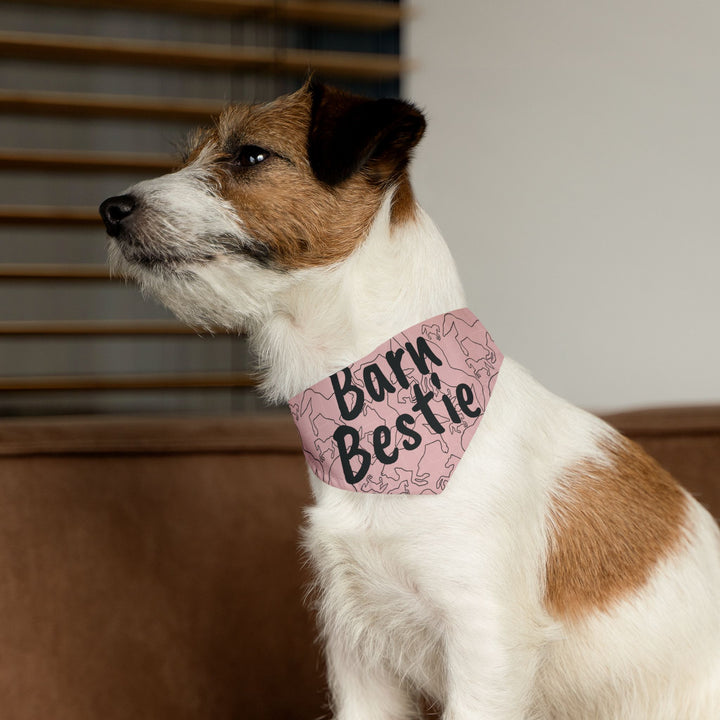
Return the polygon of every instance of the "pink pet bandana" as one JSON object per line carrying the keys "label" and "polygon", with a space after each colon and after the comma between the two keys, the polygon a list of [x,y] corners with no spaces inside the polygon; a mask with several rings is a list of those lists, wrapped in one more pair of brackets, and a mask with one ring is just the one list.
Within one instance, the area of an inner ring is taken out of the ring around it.
{"label": "pink pet bandana", "polygon": [[334,487],[368,493],[405,494],[438,494],[443,491],[469,444],[487,407],[503,358],[486,329],[468,309],[464,308],[431,318],[396,335],[363,358],[311,387],[290,400],[290,407],[301,437],[306,460],[316,476]]}

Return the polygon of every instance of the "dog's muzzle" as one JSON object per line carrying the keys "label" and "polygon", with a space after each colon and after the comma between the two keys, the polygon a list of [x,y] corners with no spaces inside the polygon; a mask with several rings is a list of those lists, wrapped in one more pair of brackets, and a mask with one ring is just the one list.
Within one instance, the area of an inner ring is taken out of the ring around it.
{"label": "dog's muzzle", "polygon": [[114,238],[119,236],[123,229],[123,224],[132,214],[136,207],[137,203],[136,198],[132,195],[123,195],[108,198],[99,206],[99,211],[109,236]]}

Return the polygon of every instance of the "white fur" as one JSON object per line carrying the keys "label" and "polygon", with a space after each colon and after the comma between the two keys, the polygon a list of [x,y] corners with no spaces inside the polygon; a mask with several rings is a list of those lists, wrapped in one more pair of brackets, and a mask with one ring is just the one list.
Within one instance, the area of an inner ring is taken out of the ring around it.
{"label": "white fur", "polygon": [[[661,564],[641,592],[618,602],[609,613],[598,612],[575,624],[551,618],[543,604],[549,502],[561,472],[583,458],[601,457],[600,443],[614,433],[607,425],[547,392],[513,361],[506,358],[484,419],[445,492],[437,496],[376,496],[339,491],[310,476],[316,504],[308,510],[305,543],[318,576],[320,618],[326,646],[336,720],[398,720],[414,717],[418,692],[438,700],[445,720],[709,720],[720,716],[720,539],[712,518],[692,500],[687,545]],[[186,267],[183,273],[167,273],[131,266],[113,250],[114,261],[189,322],[246,329],[260,362],[265,393],[281,402],[365,354],[397,332],[427,318],[465,305],[462,287],[446,245],[432,221],[419,209],[415,221],[395,227],[390,220],[389,195],[363,244],[345,261],[331,267],[280,272],[233,254]],[[174,188],[146,185],[167,201]],[[233,232],[242,233],[240,218]]]}

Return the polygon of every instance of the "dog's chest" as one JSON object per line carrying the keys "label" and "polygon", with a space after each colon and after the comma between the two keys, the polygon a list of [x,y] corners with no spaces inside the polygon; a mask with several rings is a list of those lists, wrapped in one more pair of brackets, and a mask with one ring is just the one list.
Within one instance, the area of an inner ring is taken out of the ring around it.
{"label": "dog's chest", "polygon": [[309,514],[310,522],[306,531],[306,546],[312,557],[318,580],[322,624],[340,631],[368,661],[381,662],[418,685],[438,693],[442,624],[432,602],[432,588],[428,586],[425,565],[428,560],[422,549],[422,541],[392,530],[392,525],[337,523],[329,509],[317,506]]}

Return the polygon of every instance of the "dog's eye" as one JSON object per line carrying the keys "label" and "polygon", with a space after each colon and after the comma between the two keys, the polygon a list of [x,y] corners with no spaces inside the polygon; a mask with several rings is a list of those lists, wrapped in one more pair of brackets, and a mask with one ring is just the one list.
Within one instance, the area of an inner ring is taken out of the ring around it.
{"label": "dog's eye", "polygon": [[243,145],[234,156],[234,160],[240,167],[252,167],[261,163],[269,158],[272,152],[258,146],[252,145]]}

